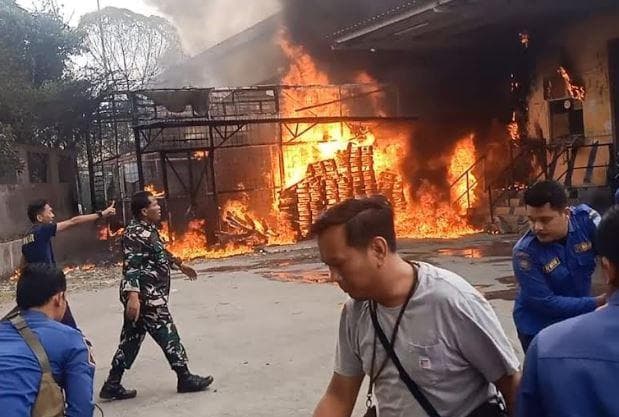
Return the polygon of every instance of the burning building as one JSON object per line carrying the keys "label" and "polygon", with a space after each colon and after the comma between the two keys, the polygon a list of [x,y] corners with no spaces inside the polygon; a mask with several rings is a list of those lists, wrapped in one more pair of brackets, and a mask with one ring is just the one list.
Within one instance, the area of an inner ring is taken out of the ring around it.
{"label": "burning building", "polygon": [[[466,211],[478,199],[475,190],[480,183],[470,169],[476,160],[473,135],[466,136],[451,151],[452,155],[445,160],[453,195],[428,183],[413,190],[405,170],[405,161],[410,152],[411,123],[416,117],[400,115],[398,105],[398,91],[391,86],[378,83],[365,73],[358,73],[355,84],[332,84],[328,75],[317,68],[311,56],[300,46],[290,43],[283,31],[280,35],[281,47],[290,61],[290,68],[279,85],[226,89],[145,90],[133,93],[139,117],[135,127],[139,179],[141,183],[154,182],[165,198],[168,215],[167,225],[175,231],[166,233],[173,238],[172,249],[186,257],[229,255],[257,245],[289,243],[308,237],[311,224],[325,209],[345,199],[381,194],[390,199],[397,214],[397,229],[402,237],[451,237],[475,231],[466,218]],[[142,165],[143,154],[159,153],[160,178],[147,178]]]}
{"label": "burning building", "polygon": [[[515,231],[522,221],[521,188],[540,178],[553,178],[565,183],[573,195],[585,198],[595,192],[607,192],[614,167],[617,120],[614,99],[616,87],[616,4],[608,1],[523,2],[457,1],[326,2],[290,1],[282,12],[216,46],[166,75],[159,85],[167,87],[130,93],[137,114],[134,121],[137,161],[127,163],[133,186],[151,184],[162,193],[168,215],[167,228],[177,250],[189,256],[230,254],[263,244],[290,243],[306,237],[311,223],[321,211],[343,199],[382,193],[394,203],[399,235],[414,237],[452,237],[480,230],[489,219],[506,231]],[[212,88],[218,81],[253,87],[235,88]],[[205,85],[209,88],[176,88],[180,85]]]}

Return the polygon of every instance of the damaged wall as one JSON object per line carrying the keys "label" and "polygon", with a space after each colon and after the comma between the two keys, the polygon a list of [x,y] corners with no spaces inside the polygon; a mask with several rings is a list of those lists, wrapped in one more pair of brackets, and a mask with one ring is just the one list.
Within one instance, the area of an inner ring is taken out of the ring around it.
{"label": "damaged wall", "polygon": [[529,119],[528,132],[530,136],[547,139],[551,138],[548,102],[544,98],[544,78],[554,76],[559,66],[564,64],[576,82],[582,82],[586,90],[586,97],[583,103],[583,110],[585,134],[586,138],[594,138],[607,143],[612,142],[613,130],[612,106],[609,77],[609,55],[608,42],[619,37],[618,13],[612,15],[591,17],[559,31],[547,44],[544,58],[539,60],[536,71],[537,75],[531,91],[529,102]]}
{"label": "damaged wall", "polygon": [[[586,94],[582,107],[582,124],[584,128],[585,145],[602,144],[616,144],[614,132],[616,122],[613,111],[615,105],[611,87],[609,43],[619,37],[619,27],[616,23],[619,18],[619,13],[605,15],[592,16],[565,26],[554,34],[544,46],[544,52],[537,62],[536,75],[529,98],[528,133],[531,137],[543,139],[549,144],[554,142],[559,135],[553,131],[553,123],[551,119],[551,102],[544,98],[545,78],[556,78],[558,66],[563,66],[567,69],[574,83],[585,87]],[[610,171],[603,165],[612,165],[613,157],[611,148],[607,146],[589,147],[578,148],[574,157],[575,168],[570,177],[562,176],[568,169],[568,158],[560,158],[552,175],[556,179],[566,182],[575,187],[604,187],[608,184]]]}
{"label": "damaged wall", "polygon": [[[67,152],[40,147],[20,145],[19,150],[19,155],[24,164],[24,170],[10,178],[3,177],[0,182],[0,277],[12,273],[16,268],[19,262],[21,254],[21,238],[30,227],[31,223],[27,216],[27,208],[29,203],[34,200],[40,198],[48,199],[54,208],[57,218],[63,220],[76,214],[77,203],[75,189],[76,176],[70,165],[75,161],[73,156]],[[57,239],[57,259],[61,261],[84,245],[89,243],[83,238],[90,235],[82,229],[73,233],[67,233],[61,238]],[[46,162],[34,164],[33,155],[44,155]],[[96,232],[92,232],[92,240],[96,242]]]}

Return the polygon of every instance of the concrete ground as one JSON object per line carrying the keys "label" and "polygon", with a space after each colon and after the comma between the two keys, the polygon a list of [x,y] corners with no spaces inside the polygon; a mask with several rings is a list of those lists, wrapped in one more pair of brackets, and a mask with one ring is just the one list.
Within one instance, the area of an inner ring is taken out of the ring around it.
{"label": "concrete ground", "polygon": [[[171,309],[190,359],[190,369],[197,373],[214,375],[215,381],[208,393],[176,394],[176,380],[158,346],[148,336],[135,364],[124,379],[125,386],[138,389],[138,397],[130,401],[100,403],[106,417],[223,416],[267,416],[278,417],[309,416],[325,388],[331,374],[339,314],[346,297],[336,285],[325,283],[328,271],[320,262],[313,243],[307,242],[295,246],[270,248],[259,253],[227,259],[194,262],[200,278],[192,283],[175,274],[172,284]],[[402,240],[399,253],[405,258],[430,262],[461,274],[490,300],[520,357],[522,357],[511,316],[515,289],[510,256],[515,237],[476,235],[454,240],[442,241]],[[93,274],[91,280],[100,279],[102,284],[83,287],[72,283],[70,295],[71,307],[80,326],[94,345],[97,364],[95,389],[97,395],[109,369],[109,363],[117,345],[123,314],[118,299],[117,283],[120,271],[112,269],[114,277],[100,278]],[[5,301],[0,306],[0,311],[9,310],[10,304]],[[361,411],[363,401],[356,404]]]}

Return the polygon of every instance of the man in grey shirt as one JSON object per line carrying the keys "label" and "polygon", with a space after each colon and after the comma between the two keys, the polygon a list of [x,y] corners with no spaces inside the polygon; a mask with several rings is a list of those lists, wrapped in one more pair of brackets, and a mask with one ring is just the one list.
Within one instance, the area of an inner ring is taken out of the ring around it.
{"label": "man in grey shirt", "polygon": [[401,378],[397,368],[376,336],[370,313],[370,303],[375,306],[377,319],[387,338],[392,340],[396,328],[394,350],[406,372],[418,386],[424,396],[441,417],[461,417],[498,414],[479,413],[480,407],[494,409],[491,403],[499,390],[511,412],[520,377],[518,360],[492,308],[479,292],[458,275],[425,263],[410,264],[397,255],[393,211],[389,203],[382,196],[358,200],[348,200],[326,211],[313,226],[322,259],[329,267],[333,279],[352,298],[345,304],[341,316],[334,371],[330,384],[315,410],[314,417],[350,417],[364,377],[368,374],[374,382],[373,391],[381,417],[427,416],[425,412]]}

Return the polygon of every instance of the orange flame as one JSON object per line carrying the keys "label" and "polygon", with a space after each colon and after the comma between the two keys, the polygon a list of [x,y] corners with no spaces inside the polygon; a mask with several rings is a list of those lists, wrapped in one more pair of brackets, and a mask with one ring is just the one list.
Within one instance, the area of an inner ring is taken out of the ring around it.
{"label": "orange flame", "polygon": [[79,267],[74,265],[71,265],[63,267],[63,273],[66,275],[70,274],[70,273],[79,269]]}
{"label": "orange flame", "polygon": [[202,219],[197,219],[189,222],[187,231],[178,237],[169,231],[169,227],[167,222],[162,222],[160,231],[160,235],[165,242],[169,242],[166,247],[169,252],[178,257],[184,260],[188,260],[200,258],[221,258],[251,252],[254,248],[248,245],[236,244],[233,241],[225,245],[209,246],[206,234],[206,221]]}
{"label": "orange flame", "polygon": [[[178,235],[170,232],[167,222],[162,223],[161,237],[168,242],[167,250],[183,259],[222,257],[251,252],[256,246],[293,243],[306,234],[307,230],[301,230],[301,234],[293,227],[290,213],[281,207],[299,206],[306,222],[311,216],[317,216],[321,210],[349,197],[383,193],[393,202],[396,218],[396,229],[399,237],[427,237],[450,238],[476,232],[462,215],[462,204],[466,204],[466,198],[462,199],[457,209],[450,205],[448,196],[426,182],[414,191],[408,182],[402,161],[410,150],[410,133],[405,129],[382,126],[352,125],[344,123],[314,125],[300,124],[297,129],[283,130],[283,160],[285,176],[281,185],[283,191],[276,194],[270,213],[259,213],[253,209],[246,194],[226,201],[220,209],[219,244],[211,244],[206,237],[206,223],[203,219],[190,221],[186,232]],[[285,117],[340,116],[352,113],[344,101],[339,101],[344,94],[319,67],[303,47],[293,44],[283,31],[278,42],[290,62],[290,68],[281,81],[286,86],[281,101],[280,111]],[[458,143],[448,164],[450,179],[454,181],[474,163],[476,155],[472,134]],[[355,92],[367,97],[376,115],[384,115],[381,102],[384,97],[377,82],[366,73],[359,73],[355,81],[363,84]],[[472,203],[477,201],[472,184],[477,180],[471,172],[469,179]],[[321,201],[307,200],[307,192],[320,192]],[[454,194],[459,194],[467,188],[465,179],[454,188]],[[356,187],[353,178],[363,178],[364,188]],[[296,189],[294,196],[283,192]],[[277,166],[278,160],[273,160],[273,167]],[[157,193],[151,185],[149,191]],[[194,159],[202,156],[194,153]]]}
{"label": "orange flame", "polygon": [[98,240],[103,241],[105,241],[122,235],[124,231],[124,228],[120,228],[115,231],[111,230],[109,225],[104,225],[100,226],[97,233],[98,235]]}
{"label": "orange flame", "polygon": [[510,137],[514,142],[518,142],[520,138],[520,128],[518,123],[516,120],[516,114],[514,111],[512,114],[512,118],[511,122],[507,125],[507,130]]}
{"label": "orange flame", "polygon": [[439,190],[427,183],[423,183],[419,189],[415,196],[415,201],[413,210],[396,213],[396,232],[401,236],[419,238],[455,238],[463,235],[475,233],[480,231],[469,225],[466,219],[453,209],[451,205],[443,201],[439,201],[440,190]]}
{"label": "orange flame", "polygon": [[208,156],[208,151],[195,151],[193,154],[193,158],[199,160],[203,160],[207,158]]}
{"label": "orange flame", "polygon": [[525,49],[529,47],[530,39],[530,37],[528,33],[526,32],[520,32],[519,35],[520,42],[523,46]]}
{"label": "orange flame", "polygon": [[[293,140],[297,144],[284,148],[285,186],[316,187],[316,185],[299,183],[312,177],[307,169],[322,160],[333,169],[332,159],[336,161],[337,171],[342,169],[337,165],[338,155],[346,150],[351,144],[358,147],[373,146],[373,160],[365,161],[361,169],[366,172],[374,170],[376,178],[384,177],[383,186],[378,185],[378,192],[390,194],[396,213],[396,227],[401,237],[451,237],[474,232],[457,210],[453,210],[446,199],[440,202],[438,190],[426,185],[413,193],[405,182],[406,174],[401,168],[410,140],[406,132],[389,132],[388,136],[377,137],[377,131],[366,126],[354,131],[348,124],[335,123],[313,127],[301,126],[298,131],[310,130],[301,137],[296,139],[288,132],[287,141]],[[337,101],[341,94],[337,87],[328,86],[331,81],[327,74],[321,71],[310,55],[300,46],[291,43],[282,31],[279,42],[290,63],[289,72],[282,78],[285,85],[325,85],[320,88],[286,90],[282,107],[284,114],[300,116],[332,116],[345,115],[350,112],[345,103]],[[466,142],[466,147],[454,154],[452,165],[452,174],[457,173],[454,180],[475,162],[475,151],[472,135]],[[356,81],[364,83],[369,90],[379,85],[367,73],[358,74]],[[381,94],[371,96],[375,114],[384,115],[380,107]],[[343,175],[322,172],[322,179],[332,183]],[[477,199],[471,189],[471,204]],[[472,185],[477,179],[471,174],[469,180]],[[427,213],[435,213],[440,217],[432,216]],[[347,197],[339,195],[340,200]],[[466,191],[466,179],[463,184]],[[367,187],[364,193],[369,194]],[[332,189],[339,188],[331,185]]]}
{"label": "orange flame", "polygon": [[150,192],[155,198],[161,198],[165,197],[165,192],[156,190],[155,186],[153,184],[149,184],[144,187],[144,191]]}
{"label": "orange flame", "polygon": [[79,268],[80,270],[85,272],[90,271],[95,269],[96,265],[91,263],[89,263],[87,264],[81,265]]}
{"label": "orange flame", "polygon": [[451,199],[456,202],[461,214],[465,214],[468,208],[473,207],[477,200],[475,190],[477,187],[477,179],[472,171],[466,172],[476,163],[476,152],[474,142],[474,135],[471,134],[458,141],[452,155],[448,169],[448,177],[451,184],[454,184],[451,191]]}
{"label": "orange flame", "polygon": [[569,74],[566,69],[562,66],[558,67],[558,72],[563,79],[565,83],[566,89],[568,93],[571,98],[583,101],[585,100],[586,92],[584,86],[579,86],[573,83]]}
{"label": "orange flame", "polygon": [[[346,115],[349,111],[346,105],[339,101],[343,94],[340,88],[331,85],[331,80],[325,72],[319,70],[313,59],[303,47],[290,42],[286,33],[282,31],[279,37],[279,43],[290,64],[289,70],[282,80],[284,85],[297,86],[316,86],[312,88],[299,87],[286,89],[282,101],[281,110],[283,115],[295,117],[330,116]],[[336,152],[345,150],[349,143],[369,145],[375,141],[371,132],[361,130],[354,133],[347,123],[333,123],[314,126],[307,124],[299,124],[298,132],[306,132],[296,139],[291,132],[284,131],[284,142],[294,142],[293,146],[284,146],[284,163],[285,177],[284,186],[288,187],[302,180],[305,176],[308,165],[334,157]],[[379,84],[364,72],[357,76],[357,81],[366,83],[369,90]]]}
{"label": "orange flame", "polygon": [[14,271],[14,273],[9,277],[9,281],[11,282],[15,282],[18,281],[21,275],[21,271],[19,268]]}

